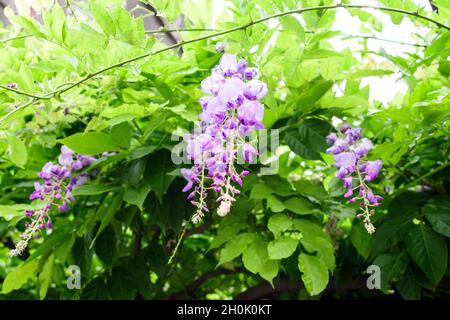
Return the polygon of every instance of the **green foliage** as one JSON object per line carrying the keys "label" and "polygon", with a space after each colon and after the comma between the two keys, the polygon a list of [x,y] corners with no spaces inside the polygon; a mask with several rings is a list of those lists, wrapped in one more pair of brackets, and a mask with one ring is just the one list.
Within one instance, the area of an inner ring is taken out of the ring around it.
{"label": "green foliage", "polygon": [[[412,1],[379,1],[384,5],[418,14],[383,11],[397,25],[406,18],[424,27],[413,31],[420,46],[410,46],[403,52],[383,49],[386,42],[345,34],[335,29],[336,11],[317,8],[297,15],[288,14],[266,22],[267,15],[323,5],[337,6],[342,1],[230,0],[222,15],[215,16],[212,1],[147,1],[170,23],[181,17],[188,31],[180,32],[182,50],[170,49],[151,33],[145,33],[143,19],[134,17],[116,1],[94,1],[74,3],[74,14],[56,4],[51,10],[42,8],[42,22],[21,14],[10,17],[12,24],[0,31],[0,190],[0,299],[13,299],[24,296],[33,299],[156,299],[177,297],[181,293],[200,299],[230,299],[267,280],[275,289],[282,278],[305,287],[304,296],[319,296],[328,290],[336,298],[351,297],[335,288],[355,280],[365,288],[367,266],[374,264],[381,268],[381,290],[354,292],[352,298],[398,293],[405,299],[448,296],[443,285],[450,278],[448,251],[450,235],[450,99],[449,30],[419,16],[425,16],[441,25],[449,25],[450,9],[445,0],[433,1],[439,8],[439,13],[415,7]],[[180,169],[187,166],[171,160],[179,146],[176,138],[193,129],[199,112],[200,84],[221,57],[214,49],[216,40],[227,43],[227,51],[241,56],[260,69],[261,79],[268,84],[263,121],[267,129],[279,129],[281,147],[267,155],[268,161],[251,165],[240,195],[227,217],[217,217],[213,191],[207,199],[211,211],[198,226],[188,222],[194,211],[184,193]],[[18,242],[25,223],[23,212],[36,206],[28,200],[38,172],[47,161],[56,161],[62,143],[79,153],[98,156],[99,160],[85,171],[97,173],[96,178],[72,192],[76,199],[68,212],[52,214],[54,229],[33,242],[24,256],[9,258],[10,244]],[[375,193],[386,197],[374,216],[375,236],[369,235],[355,214],[359,204],[349,204],[343,197],[342,183],[336,179],[325,138],[339,119],[358,125],[375,146],[369,157],[383,160],[383,172],[373,184]],[[392,76],[408,88],[388,102],[378,102],[371,80]],[[343,9],[361,22],[360,31],[365,36],[385,29],[381,20],[362,8]],[[75,264],[81,268],[81,290],[67,290],[67,267]],[[335,50],[333,43],[351,38],[359,44],[354,49]],[[167,264],[185,227],[186,232],[172,263]],[[270,176],[261,174],[272,162],[279,163]],[[300,298],[298,291],[280,294],[282,298]],[[212,39],[215,32],[203,29],[231,30]],[[375,50],[368,42],[373,40],[381,46]],[[251,21],[259,22],[243,29]],[[7,89],[12,82],[17,89]]]}

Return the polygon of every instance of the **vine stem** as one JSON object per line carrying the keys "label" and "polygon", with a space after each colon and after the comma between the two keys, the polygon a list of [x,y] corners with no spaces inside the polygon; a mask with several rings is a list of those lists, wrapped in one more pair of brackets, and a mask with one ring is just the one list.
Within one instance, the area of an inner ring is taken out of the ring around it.
{"label": "vine stem", "polygon": [[145,31],[146,34],[154,34],[163,33],[182,32],[193,32],[212,31],[218,31],[217,29],[209,28],[187,28],[173,29],[162,28],[158,29]]}
{"label": "vine stem", "polygon": [[35,103],[39,99],[34,98],[32,99],[31,99],[27,102],[17,107],[6,114],[0,118],[0,125],[5,120],[17,112],[29,106],[30,105]]}
{"label": "vine stem", "polygon": [[176,254],[183,239],[188,227],[189,223],[189,221],[187,221],[182,231],[175,247],[169,259],[167,264],[170,265],[172,262]]}
{"label": "vine stem", "polygon": [[447,162],[423,175],[412,181],[407,184],[401,188],[398,189],[391,194],[391,197],[393,197],[407,189],[411,187],[416,185],[419,182],[428,177],[433,175],[438,172],[441,171],[449,166],[450,164],[449,162]]}
{"label": "vine stem", "polygon": [[[216,37],[230,33],[246,29],[252,26],[272,19],[294,14],[302,14],[309,11],[334,10],[341,8],[354,9],[362,10],[363,9],[370,9],[391,12],[399,13],[415,17],[419,19],[425,20],[449,31],[450,27],[433,19],[414,11],[410,11],[396,8],[380,6],[345,4],[340,4],[335,5],[317,6],[291,10],[282,12],[251,21],[246,24],[225,30],[188,40],[182,41],[167,47],[151,52],[146,53],[117,63],[89,74],[75,82],[62,89],[56,90],[42,96],[40,96],[16,90],[12,90],[6,87],[1,88],[20,94],[35,98],[38,100],[43,99],[49,99],[68,91],[96,76],[115,68],[121,67],[127,64],[167,51],[189,44]],[[11,115],[8,113],[0,119],[0,123],[6,120]],[[26,104],[20,107],[23,108],[31,104]]]}

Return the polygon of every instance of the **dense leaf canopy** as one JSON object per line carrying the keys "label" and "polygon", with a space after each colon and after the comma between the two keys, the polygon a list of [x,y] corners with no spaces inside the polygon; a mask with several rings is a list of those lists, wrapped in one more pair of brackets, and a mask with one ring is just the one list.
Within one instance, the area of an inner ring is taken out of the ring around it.
{"label": "dense leaf canopy", "polygon": [[[433,0],[433,5],[418,6],[415,1],[253,0],[229,0],[219,11],[212,1],[164,0],[144,1],[140,10],[126,10],[120,0],[68,1],[67,7],[36,0],[33,18],[21,7],[4,11],[11,23],[0,31],[0,299],[168,299],[185,298],[210,299],[249,298],[369,298],[393,295],[408,299],[448,296],[450,272],[448,249],[450,242],[450,60],[450,6],[447,0]],[[243,58],[260,70],[259,79],[266,83],[269,91],[264,99],[264,128],[279,132],[279,147],[266,155],[265,161],[243,166],[250,172],[228,216],[219,218],[213,192],[207,198],[210,211],[198,225],[189,222],[195,210],[182,191],[185,184],[179,170],[187,166],[171,160],[185,133],[192,130],[200,112],[201,83],[223,55],[215,50],[217,42],[224,42],[227,52]],[[358,217],[359,203],[351,204],[343,196],[345,189],[337,178],[332,156],[326,153],[326,136],[344,121],[359,127],[375,146],[368,155],[369,160],[382,159],[383,169],[370,186],[385,199],[372,218],[377,232],[369,235]],[[48,161],[57,162],[62,145],[96,160],[82,170],[92,178],[72,192],[75,199],[63,213],[51,208],[52,229],[42,229],[20,256],[9,257],[27,223],[25,212],[39,206],[39,200],[30,201],[34,182],[42,181],[37,175]],[[381,286],[377,291],[366,288],[367,268],[372,264],[381,269]],[[70,265],[81,269],[81,288],[73,290],[67,286]],[[387,20],[395,32],[409,31],[410,42],[384,38]],[[374,93],[376,81],[404,84],[404,91],[384,86],[386,101]],[[143,22],[156,12],[165,26],[160,30],[149,30]],[[352,35],[339,28],[340,16],[355,22]]]}

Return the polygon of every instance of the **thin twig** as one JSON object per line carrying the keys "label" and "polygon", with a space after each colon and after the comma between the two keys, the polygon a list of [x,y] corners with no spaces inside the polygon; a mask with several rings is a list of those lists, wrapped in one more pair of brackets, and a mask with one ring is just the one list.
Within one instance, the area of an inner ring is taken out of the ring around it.
{"label": "thin twig", "polygon": [[159,29],[145,31],[146,34],[155,34],[162,33],[181,32],[194,32],[209,31],[213,31],[217,32],[218,31],[217,29],[209,28],[190,28],[172,29],[161,28]]}
{"label": "thin twig", "polygon": [[21,39],[25,38],[30,37],[33,35],[31,34],[25,34],[27,35],[22,35],[14,37],[9,38],[4,40],[1,40],[0,43],[6,43],[12,41]]}
{"label": "thin twig", "polygon": [[393,192],[390,196],[393,197],[406,190],[411,187],[415,186],[416,184],[430,176],[431,176],[442,170],[446,168],[450,165],[450,162],[447,162],[423,175],[406,184],[406,185],[400,188]]}

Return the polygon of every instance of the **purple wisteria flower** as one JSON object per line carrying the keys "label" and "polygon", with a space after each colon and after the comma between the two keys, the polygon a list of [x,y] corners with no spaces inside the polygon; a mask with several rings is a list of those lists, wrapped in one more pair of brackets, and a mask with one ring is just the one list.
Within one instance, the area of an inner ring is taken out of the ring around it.
{"label": "purple wisteria flower", "polygon": [[85,183],[94,173],[90,174],[82,172],[77,173],[91,164],[96,158],[84,155],[77,155],[71,150],[65,146],[62,146],[60,154],[58,158],[58,163],[49,162],[44,165],[38,175],[43,181],[42,183],[34,182],[34,190],[30,195],[30,200],[40,200],[42,204],[37,209],[25,211],[25,216],[32,221],[25,223],[26,230],[20,235],[21,239],[16,246],[10,253],[11,256],[19,255],[24,251],[27,246],[29,241],[43,228],[51,229],[53,225],[50,215],[50,211],[55,206],[60,213],[69,211],[69,204],[75,200],[72,193],[75,188]]}
{"label": "purple wisteria flower", "polygon": [[188,181],[182,192],[189,192],[188,199],[198,208],[191,220],[197,224],[208,210],[205,201],[209,188],[220,194],[217,199],[220,203],[217,214],[224,217],[229,212],[236,195],[240,193],[236,185],[242,186],[243,179],[249,172],[245,170],[238,172],[233,164],[241,156],[244,162],[251,163],[258,154],[257,150],[249,143],[244,138],[254,131],[264,128],[262,121],[264,113],[264,107],[258,100],[262,99],[267,93],[267,85],[262,81],[255,79],[260,72],[255,68],[248,67],[247,61],[242,59],[238,61],[235,55],[224,53],[218,65],[212,69],[212,73],[200,83],[202,91],[208,94],[199,100],[203,110],[200,116],[200,128],[184,137],[187,144],[187,157],[194,162],[193,168],[181,170],[183,177]]}
{"label": "purple wisteria flower", "polygon": [[[382,160],[368,161],[363,159],[373,147],[372,142],[368,139],[362,137],[361,128],[353,128],[345,122],[340,128],[338,133],[330,133],[326,139],[327,143],[330,147],[327,149],[327,153],[332,154],[334,159],[334,164],[338,169],[336,177],[342,180],[346,192],[343,197],[350,198],[348,202],[353,203],[357,200],[361,200],[360,205],[363,213],[357,217],[364,217],[365,227],[369,233],[375,233],[375,228],[370,220],[370,216],[374,214],[374,210],[369,210],[369,207],[378,206],[383,199],[380,195],[374,195],[373,191],[368,187],[366,183],[374,180],[378,177],[382,164]],[[355,189],[359,189],[359,194],[355,197],[353,193]],[[356,181],[356,185],[354,187],[354,181]]]}

